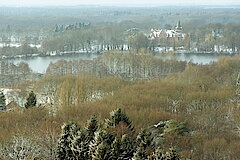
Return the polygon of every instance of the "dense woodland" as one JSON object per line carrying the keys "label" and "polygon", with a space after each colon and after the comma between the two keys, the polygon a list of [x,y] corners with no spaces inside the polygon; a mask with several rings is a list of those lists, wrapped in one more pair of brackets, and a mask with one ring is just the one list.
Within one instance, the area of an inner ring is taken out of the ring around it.
{"label": "dense woodland", "polygon": [[183,61],[177,61],[173,58],[168,60],[163,60],[159,58],[154,57],[150,52],[142,48],[139,52],[131,51],[122,52],[116,51],[112,51],[108,52],[101,56],[92,60],[81,60],[83,59],[71,61],[61,60],[55,63],[51,63],[48,68],[46,72],[47,75],[60,75],[77,74],[82,72],[86,72],[89,74],[93,74],[100,77],[109,76],[121,77],[125,79],[133,80],[138,79],[149,79],[154,77],[158,78],[163,77],[169,73],[173,73],[183,71],[185,68],[187,63]]}
{"label": "dense woodland", "polygon": [[[189,63],[181,70],[169,73],[163,77],[150,77],[146,79],[135,79],[130,80],[120,76],[108,74],[100,76],[91,72],[69,72],[56,75],[46,74],[43,79],[22,84],[22,89],[31,88],[37,96],[37,101],[40,95],[46,95],[50,98],[44,103],[34,106],[13,111],[0,113],[1,128],[0,133],[1,150],[0,154],[3,159],[11,158],[16,159],[32,159],[36,158],[43,159],[67,159],[61,156],[78,157],[86,156],[90,159],[109,159],[113,156],[122,157],[126,156],[138,159],[153,159],[157,156],[176,157],[183,159],[240,159],[238,148],[240,144],[239,131],[239,85],[238,78],[240,62],[240,57],[237,55],[231,58],[223,57],[217,62],[206,65],[198,65]],[[127,147],[115,148],[123,145],[132,146],[130,150],[123,150]],[[180,62],[175,61],[171,67]],[[89,122],[85,122],[93,116]]]}
{"label": "dense woodland", "polygon": [[[7,160],[64,160],[68,159],[119,160],[124,159],[147,160],[185,160],[189,159],[198,160],[240,160],[240,56],[235,48],[240,48],[239,11],[231,8],[179,7],[123,8],[119,7],[82,6],[65,8],[1,8],[0,37],[9,44],[0,48],[0,56],[28,55],[37,54],[44,56],[48,53],[54,54],[72,51],[96,52],[100,55],[92,60],[77,59],[72,61],[62,60],[50,64],[44,74],[38,74],[33,72],[27,63],[14,64],[8,60],[0,59],[0,88],[11,89],[13,96],[23,99],[24,104],[6,104],[6,95],[0,91],[0,159]],[[203,65],[190,62],[176,60],[174,51],[155,56],[154,48],[158,44],[146,36],[152,28],[172,29],[180,19],[182,23],[183,32],[188,34],[187,39],[180,43],[167,44],[176,47],[184,45],[186,50],[196,46],[203,51],[211,51],[214,45],[227,46],[237,53],[228,57],[220,57],[218,61]],[[20,47],[10,47],[10,41],[6,38],[10,35],[24,37],[20,41],[24,44]],[[218,30],[221,35],[217,38],[212,35],[212,30]],[[41,48],[30,47],[30,44],[41,45]],[[168,59],[158,58],[162,56],[170,56]]]}

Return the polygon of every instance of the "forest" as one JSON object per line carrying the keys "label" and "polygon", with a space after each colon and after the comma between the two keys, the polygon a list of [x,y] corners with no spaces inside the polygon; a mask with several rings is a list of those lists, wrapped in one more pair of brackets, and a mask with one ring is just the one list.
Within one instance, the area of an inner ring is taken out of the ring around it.
{"label": "forest", "polygon": [[[240,145],[239,130],[240,79],[239,75],[240,57],[238,55],[231,57],[222,57],[219,61],[206,65],[200,65],[185,63],[183,69],[175,71],[173,66],[181,62],[172,60],[172,70],[166,76],[130,79],[112,74],[96,74],[92,72],[65,72],[61,74],[48,72],[41,80],[24,82],[10,86],[21,86],[27,97],[30,88],[36,95],[36,102],[45,99],[42,103],[30,103],[32,98],[28,98],[27,106],[12,111],[0,113],[1,128],[0,133],[0,158],[5,159],[68,159],[72,158],[79,159],[115,159],[114,156],[120,159],[126,158],[145,159],[184,159],[239,159],[240,155],[238,150]],[[140,75],[144,76],[144,67],[140,65],[142,71]],[[114,59],[114,55],[109,54],[109,58]],[[164,62],[155,62],[159,64]]]}
{"label": "forest", "polygon": [[[10,7],[0,7],[0,148],[0,160],[118,160],[240,160],[240,28],[240,17],[238,8],[211,8],[205,6],[191,7],[183,6],[173,7],[104,7],[98,6],[91,6],[26,8]],[[44,73],[35,73],[27,62],[13,63],[14,59],[26,60],[35,57],[40,58],[50,56],[62,56],[64,53],[67,57],[73,54],[97,54],[96,58],[90,59],[59,60],[50,63]],[[183,51],[189,54],[217,55],[221,56],[218,60],[203,64],[199,64],[188,61],[179,60],[175,56],[183,54],[178,51]],[[152,28],[167,31],[176,31],[176,23],[184,34],[183,38],[168,35],[165,39],[154,40],[149,37]],[[168,47],[173,49],[165,52],[156,51],[156,47]],[[227,52],[219,50],[227,48]]]}

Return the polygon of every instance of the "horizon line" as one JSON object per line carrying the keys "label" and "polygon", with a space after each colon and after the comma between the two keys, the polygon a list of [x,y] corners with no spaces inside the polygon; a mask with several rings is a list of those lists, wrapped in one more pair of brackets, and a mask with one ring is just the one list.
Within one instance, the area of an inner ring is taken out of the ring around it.
{"label": "horizon line", "polygon": [[205,7],[222,8],[238,8],[240,7],[240,3],[238,4],[216,4],[196,4],[192,3],[194,4],[131,4],[127,5],[119,4],[87,4],[69,5],[32,5],[0,5],[0,7],[13,8],[40,8],[55,7],[59,8],[66,7],[121,7],[128,8],[128,7],[135,8],[133,7],[140,8],[157,7]]}

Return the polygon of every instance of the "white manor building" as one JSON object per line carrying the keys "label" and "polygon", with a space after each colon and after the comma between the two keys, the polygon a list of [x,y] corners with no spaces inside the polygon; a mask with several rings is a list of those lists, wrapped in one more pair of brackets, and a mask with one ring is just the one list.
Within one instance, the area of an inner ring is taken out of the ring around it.
{"label": "white manor building", "polygon": [[183,39],[187,36],[186,35],[185,33],[182,33],[182,29],[183,29],[181,25],[180,21],[179,21],[176,26],[175,29],[168,30],[164,29],[151,29],[151,32],[149,36],[149,39],[163,38],[167,38],[170,39],[176,37],[178,40]]}

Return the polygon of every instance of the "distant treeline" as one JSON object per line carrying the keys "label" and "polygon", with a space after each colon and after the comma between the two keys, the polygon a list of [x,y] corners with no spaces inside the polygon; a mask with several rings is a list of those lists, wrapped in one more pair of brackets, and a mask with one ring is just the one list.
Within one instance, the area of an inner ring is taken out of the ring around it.
{"label": "distant treeline", "polygon": [[143,49],[138,52],[132,51],[118,52],[120,51],[110,51],[106,53],[102,56],[93,60],[77,60],[71,61],[61,60],[55,63],[51,63],[48,68],[46,72],[47,75],[65,75],[82,73],[83,72],[101,77],[112,76],[119,77],[130,80],[144,79],[159,78],[165,77],[167,74],[181,72],[186,68],[187,62],[172,60],[165,60],[154,58],[151,53]]}

